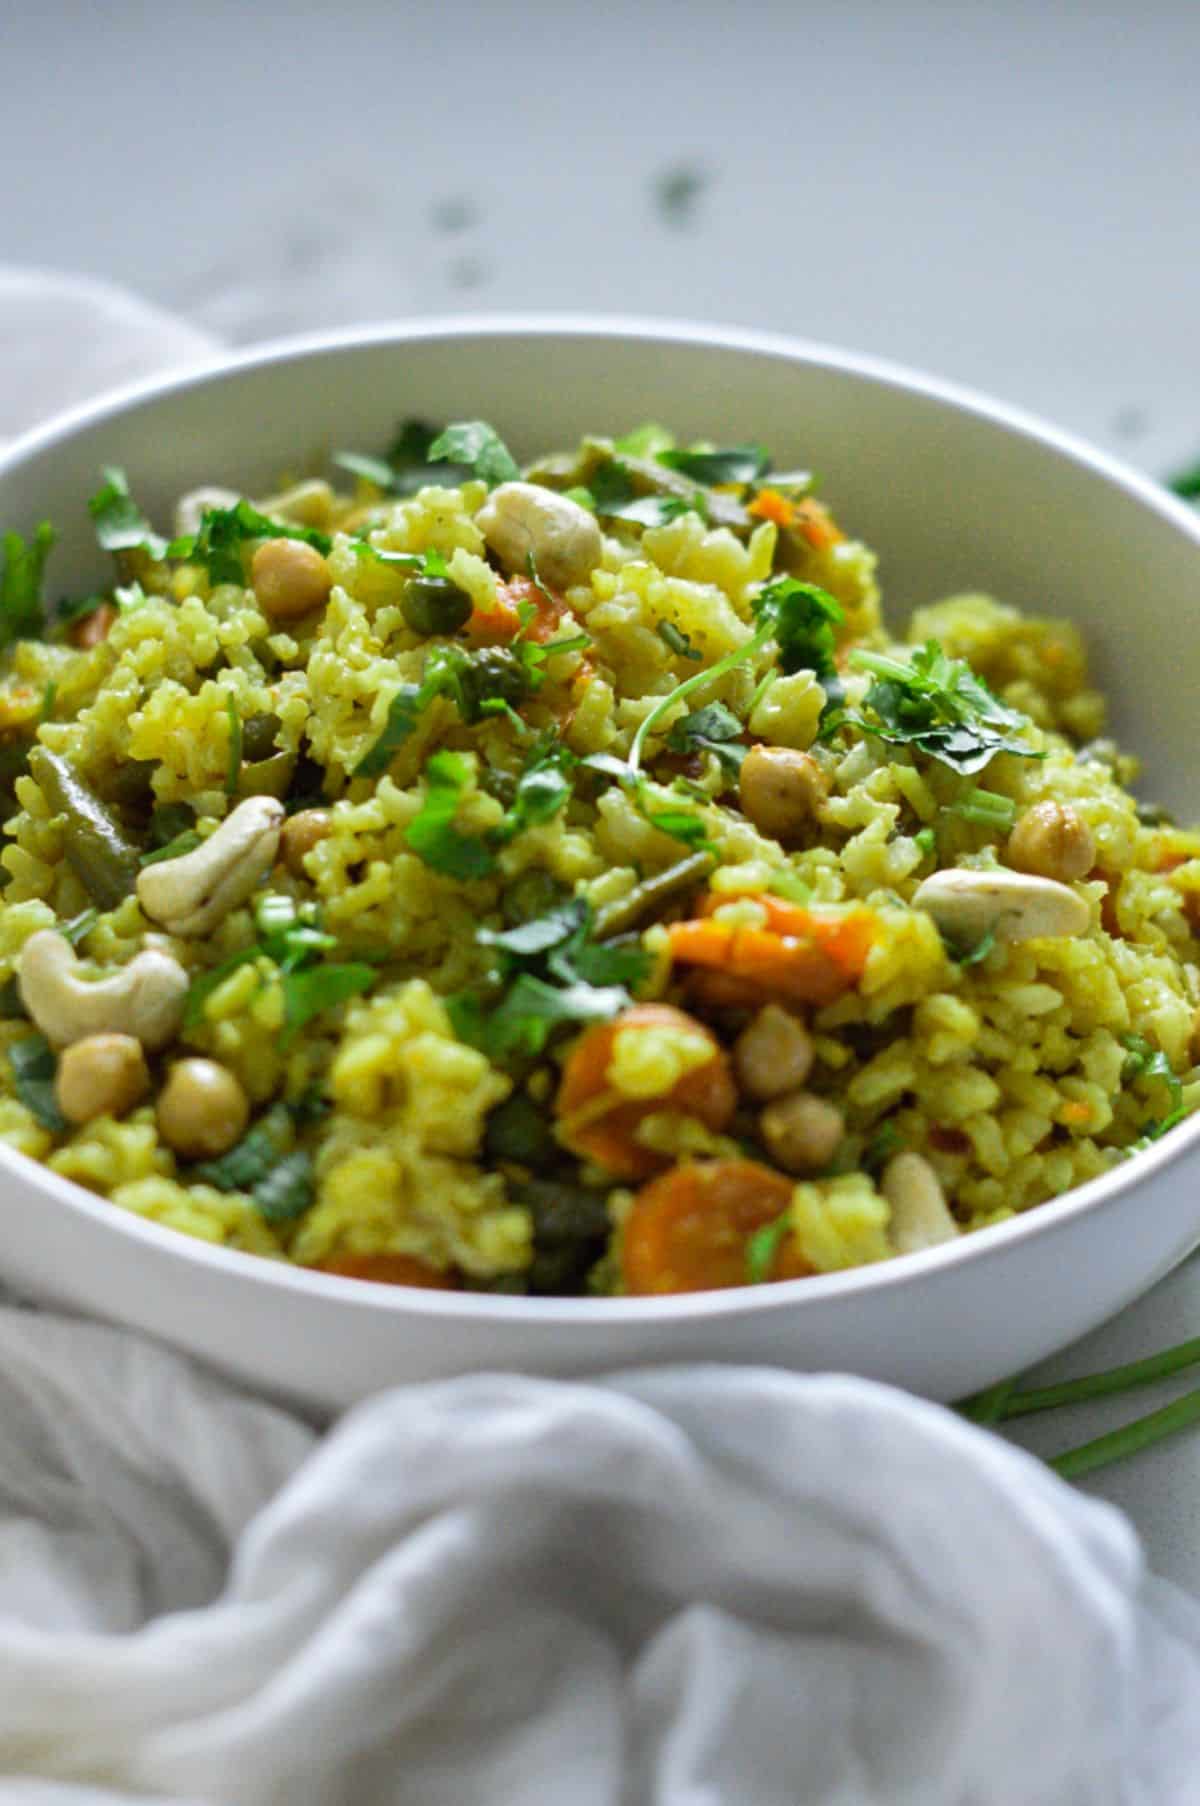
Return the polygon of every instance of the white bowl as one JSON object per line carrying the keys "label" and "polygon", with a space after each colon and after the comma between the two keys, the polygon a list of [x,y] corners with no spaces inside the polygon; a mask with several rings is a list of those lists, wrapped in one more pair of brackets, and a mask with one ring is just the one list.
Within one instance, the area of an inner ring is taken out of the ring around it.
{"label": "white bowl", "polygon": [[[868,359],[761,334],[656,322],[528,317],[420,323],[281,345],[81,409],[14,445],[0,462],[0,525],[26,530],[48,515],[64,535],[51,569],[54,594],[94,584],[103,572],[84,507],[102,463],[125,466],[138,499],[160,521],[179,492],[209,481],[268,491],[280,473],[338,447],[379,448],[400,416],[490,419],[520,456],[655,417],[683,435],[766,442],[780,464],[813,466],[842,520],[878,550],[891,618],[956,589],[979,588],[1026,607],[1072,616],[1085,629],[1118,735],[1145,758],[1149,792],[1188,818],[1200,816],[1200,786],[1193,788],[1195,622],[1200,590],[1200,522],[1154,485],[1058,432],[983,398]],[[535,1299],[418,1291],[338,1279],[206,1245],[128,1214],[0,1146],[0,1273],[27,1294],[141,1328],[266,1391],[320,1409],[344,1405],[390,1382],[487,1368],[570,1374],[663,1360],[763,1361],[795,1368],[846,1369],[949,1400],[1032,1363],[1097,1325],[1148,1287],[1200,1241],[1199,1117],[1112,1173],[1032,1212],[950,1246],[856,1271],[744,1290],[651,1299]]]}

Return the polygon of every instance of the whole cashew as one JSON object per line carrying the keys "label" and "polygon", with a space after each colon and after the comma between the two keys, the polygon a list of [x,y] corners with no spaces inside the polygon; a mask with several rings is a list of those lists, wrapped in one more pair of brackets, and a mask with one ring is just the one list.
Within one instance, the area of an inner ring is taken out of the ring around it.
{"label": "whole cashew", "polygon": [[1040,937],[1073,938],[1085,933],[1089,920],[1089,905],[1078,893],[1059,881],[1015,871],[954,868],[933,874],[919,885],[913,896],[913,906],[928,913],[945,934],[964,938],[981,936],[991,929],[999,941],[1013,943]]}
{"label": "whole cashew", "polygon": [[532,552],[538,575],[553,588],[562,589],[584,581],[603,554],[603,541],[599,525],[591,513],[568,497],[538,485],[515,481],[499,484],[476,515],[476,523],[489,546],[510,572],[526,573]]}
{"label": "whole cashew", "polygon": [[66,938],[54,929],[39,930],[24,945],[17,966],[18,989],[31,1018],[52,1045],[60,1049],[95,1034],[112,1033],[132,1036],[150,1051],[164,1046],[174,1037],[182,1021],[189,982],[187,973],[174,958],[156,949],[144,951],[107,979],[92,981],[80,976],[78,956]]}
{"label": "whole cashew", "polygon": [[137,898],[145,914],[181,937],[205,935],[246,898],[275,861],[285,814],[283,804],[271,796],[252,796],[241,803],[201,845],[185,855],[144,867],[136,882]]}
{"label": "whole cashew", "polygon": [[885,1167],[880,1184],[882,1194],[891,1207],[890,1239],[899,1254],[914,1252],[956,1239],[961,1232],[947,1205],[941,1185],[932,1167],[922,1156],[912,1152],[903,1152],[894,1156]]}

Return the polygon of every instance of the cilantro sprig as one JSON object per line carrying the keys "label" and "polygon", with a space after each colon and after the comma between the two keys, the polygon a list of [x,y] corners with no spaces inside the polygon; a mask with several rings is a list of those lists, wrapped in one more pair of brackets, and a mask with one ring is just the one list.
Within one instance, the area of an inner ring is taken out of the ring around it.
{"label": "cilantro sprig", "polygon": [[1137,1151],[1161,1137],[1183,1120],[1187,1113],[1183,1099],[1182,1084],[1164,1052],[1139,1034],[1126,1034],[1120,1039],[1128,1054],[1121,1074],[1123,1084],[1130,1085],[1146,1080],[1157,1081],[1165,1087],[1169,1106],[1165,1114],[1146,1123],[1139,1141],[1131,1151]]}
{"label": "cilantro sprig", "polygon": [[652,960],[640,947],[599,944],[591,938],[592,922],[590,907],[577,898],[511,930],[481,930],[477,940],[492,951],[496,965],[492,989],[460,992],[447,1001],[456,1034],[502,1065],[538,1057],[555,1031],[567,1025],[610,1019],[632,1004],[632,992],[647,974]]}
{"label": "cilantro sprig", "polygon": [[491,487],[520,477],[520,468],[495,429],[487,421],[469,420],[448,424],[429,446],[427,455],[430,463],[448,461],[467,467],[479,478]]}
{"label": "cilantro sprig", "polygon": [[153,560],[162,560],[168,553],[168,542],[155,532],[130,492],[125,472],[119,467],[107,466],[102,469],[103,486],[88,501],[88,510],[92,517],[98,542],[103,549],[113,553],[143,548]]}
{"label": "cilantro sprig", "polygon": [[408,845],[432,870],[464,880],[478,879],[495,871],[497,852],[523,830],[550,820],[570,799],[577,759],[551,732],[534,742],[516,779],[512,801],[499,822],[480,834],[464,833],[456,824],[457,811],[472,781],[472,765],[465,755],[442,748],[431,756],[425,767],[425,795],[422,807],[404,835]]}
{"label": "cilantro sprig", "polygon": [[669,750],[683,754],[699,751],[711,752],[717,759],[725,776],[737,780],[747,749],[742,743],[743,725],[736,715],[723,703],[716,701],[685,716],[672,726],[666,741]]}
{"label": "cilantro sprig", "polygon": [[211,584],[244,583],[243,550],[247,541],[276,538],[302,541],[326,556],[332,549],[332,538],[319,530],[287,523],[262,514],[243,498],[229,508],[205,510],[199,531],[195,536],[180,536],[164,548],[167,556],[205,565]]}
{"label": "cilantro sprig", "polygon": [[277,966],[284,998],[284,1022],[279,1045],[286,1051],[303,1028],[318,1015],[366,991],[378,976],[377,966],[364,962],[328,962],[324,956],[336,946],[336,938],[324,930],[318,904],[297,902],[283,893],[267,892],[260,897],[255,910],[256,941],[193,979],[186,1002],[184,1028],[196,1027],[203,1019],[206,1000],[234,971],[265,956]]}
{"label": "cilantro sprig", "polygon": [[315,1193],[313,1162],[308,1151],[290,1147],[296,1122],[304,1116],[304,1105],[293,1107],[280,1103],[268,1110],[232,1148],[219,1158],[193,1166],[188,1175],[190,1181],[208,1184],[224,1192],[237,1191],[249,1194],[265,1221],[274,1224],[294,1220],[311,1206]]}
{"label": "cilantro sprig", "polygon": [[746,444],[727,448],[702,451],[675,449],[658,450],[655,460],[663,466],[678,472],[708,486],[752,483],[765,475],[772,465],[770,455],[762,445]]}
{"label": "cilantro sprig", "polygon": [[910,744],[930,757],[965,776],[979,772],[999,751],[1025,758],[1045,757],[1026,737],[1033,724],[1027,716],[1001,702],[963,659],[950,658],[933,638],[915,650],[908,662],[860,649],[849,656],[851,667],[871,674],[875,680],[865,696],[860,714],[845,713],[831,723],[830,732],[847,723],[891,744]]}

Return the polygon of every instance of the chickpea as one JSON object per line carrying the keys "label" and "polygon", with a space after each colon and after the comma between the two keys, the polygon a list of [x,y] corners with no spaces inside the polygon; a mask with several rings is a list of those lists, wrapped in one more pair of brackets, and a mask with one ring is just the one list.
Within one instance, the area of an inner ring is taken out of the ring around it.
{"label": "chickpea", "polygon": [[84,1124],[102,1116],[122,1116],[142,1100],[149,1088],[149,1075],[141,1045],[135,1037],[121,1033],[97,1033],[72,1043],[60,1056],[55,1086],[57,1101],[64,1117],[74,1124]]}
{"label": "chickpea", "polygon": [[186,1058],[172,1066],[157,1105],[158,1128],[164,1142],[185,1159],[213,1158],[227,1151],[242,1135],[249,1119],[249,1103],[241,1084],[231,1072],[215,1061],[202,1058]]}
{"label": "chickpea", "polygon": [[761,1009],[738,1038],[733,1049],[734,1068],[742,1091],[755,1101],[767,1102],[799,1089],[810,1074],[814,1057],[812,1040],[804,1024],[795,1016],[772,1002]]}
{"label": "chickpea", "polygon": [[285,822],[280,836],[280,853],[289,872],[296,877],[305,877],[304,859],[310,850],[331,833],[331,815],[326,809],[309,809],[300,811]]}
{"label": "chickpea", "polygon": [[111,604],[106,602],[101,604],[89,614],[76,621],[69,630],[69,637],[72,645],[81,650],[88,650],[105,641],[117,617],[117,609]]}
{"label": "chickpea", "polygon": [[251,566],[251,583],[260,608],[271,620],[296,620],[324,605],[328,599],[332,581],[328,566],[323,556],[312,546],[303,541],[281,538],[264,541],[255,552]]}
{"label": "chickpea", "polygon": [[1086,823],[1072,807],[1049,800],[1034,805],[1020,817],[1009,836],[1006,851],[1009,863],[1023,871],[1066,883],[1082,878],[1094,867],[1096,850],[1093,835]]}
{"label": "chickpea", "polygon": [[795,839],[813,822],[828,793],[828,781],[820,766],[811,754],[793,748],[761,745],[751,747],[742,763],[739,784],[739,797],[742,810],[752,823],[765,834],[782,841]]}
{"label": "chickpea", "polygon": [[775,1162],[786,1171],[797,1173],[818,1171],[828,1165],[843,1137],[845,1126],[842,1114],[833,1104],[810,1093],[797,1090],[768,1104],[760,1115],[759,1124],[765,1145]]}

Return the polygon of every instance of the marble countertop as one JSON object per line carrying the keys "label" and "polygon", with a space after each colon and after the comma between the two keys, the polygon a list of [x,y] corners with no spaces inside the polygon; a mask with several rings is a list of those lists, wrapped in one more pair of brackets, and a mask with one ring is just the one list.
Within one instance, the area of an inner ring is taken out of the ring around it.
{"label": "marble countertop", "polygon": [[[326,325],[430,313],[532,308],[667,314],[769,327],[905,361],[1021,404],[1159,475],[1200,455],[1200,224],[1195,188],[1200,12],[1189,0],[1150,0],[1138,10],[1090,0],[962,6],[943,0],[848,0],[844,6],[612,0],[602,8],[519,0],[495,11],[461,0],[424,5],[206,2],[63,4],[19,11],[4,22],[0,166],[7,171],[5,260],[105,275],[237,342]],[[1193,1433],[1083,1483],[1130,1513],[1155,1568],[1200,1590],[1200,1436]],[[1193,1259],[1122,1316],[1038,1372],[1054,1377],[1111,1365],[1200,1332],[1200,1261]],[[1172,1395],[1169,1388],[1013,1426],[1016,1439],[1041,1453],[1072,1444]]]}

